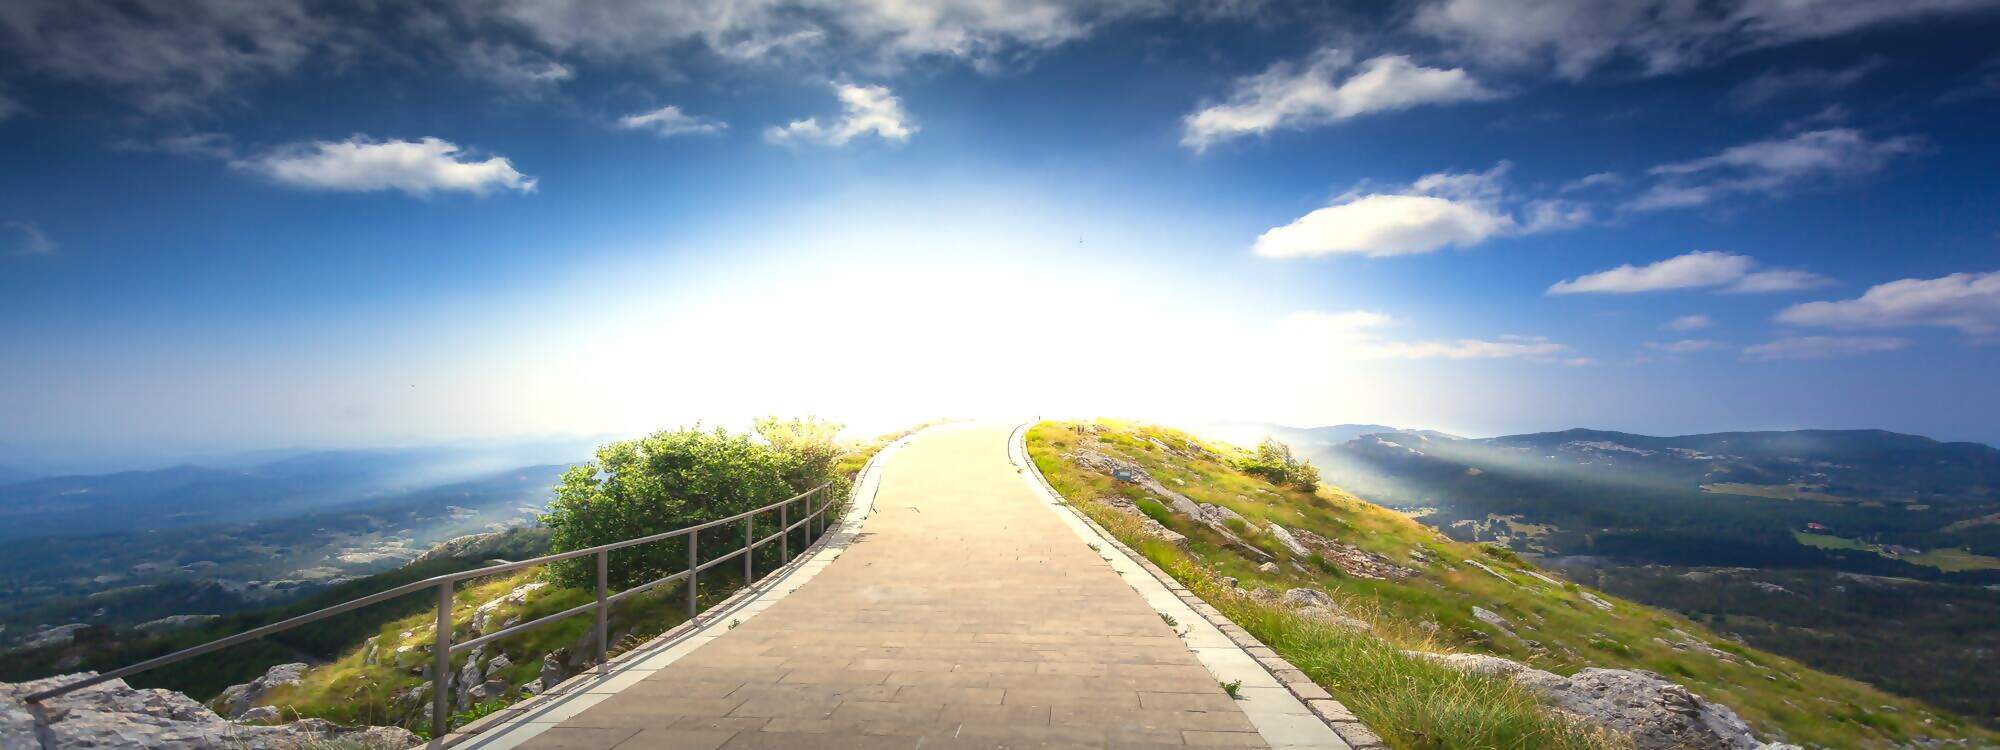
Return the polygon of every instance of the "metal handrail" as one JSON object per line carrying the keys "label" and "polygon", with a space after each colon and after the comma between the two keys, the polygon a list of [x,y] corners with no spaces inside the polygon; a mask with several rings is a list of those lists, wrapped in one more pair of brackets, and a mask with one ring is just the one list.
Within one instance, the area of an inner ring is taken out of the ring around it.
{"label": "metal handrail", "polygon": [[[745,586],[755,580],[753,549],[781,537],[781,562],[790,563],[790,533],[804,524],[809,545],[813,537],[811,522],[822,517],[833,504],[831,497],[813,498],[831,486],[831,481],[777,503],[676,530],[590,547],[436,576],[378,592],[90,677],[30,694],[23,700],[35,703],[288,630],[364,607],[430,588],[438,590],[437,621],[433,645],[434,663],[428,671],[433,696],[432,715],[432,743],[440,743],[448,727],[450,656],[502,638],[595,609],[596,661],[606,661],[608,642],[608,606],[629,596],[685,578],[689,580],[687,603],[690,622],[698,620],[699,573],[737,556],[744,556]],[[596,601],[453,645],[451,615],[457,582],[588,555],[596,556]],[[688,535],[688,566],[679,572],[614,593],[608,591],[608,555],[611,551]],[[707,563],[698,562],[698,532],[742,521],[746,546]],[[777,509],[781,530],[762,540],[753,540],[756,515]],[[790,506],[802,500],[806,503],[807,516],[794,524],[788,517]],[[822,520],[819,533],[823,537],[828,525]]]}

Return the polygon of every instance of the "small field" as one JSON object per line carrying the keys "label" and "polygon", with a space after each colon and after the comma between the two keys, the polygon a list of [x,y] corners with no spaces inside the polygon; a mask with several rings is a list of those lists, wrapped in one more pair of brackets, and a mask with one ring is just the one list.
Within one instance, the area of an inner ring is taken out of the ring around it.
{"label": "small field", "polygon": [[1870,552],[1884,557],[1935,568],[1945,572],[2000,569],[2000,559],[1955,548],[1933,549],[1910,555],[1898,555],[1878,545],[1831,535],[1794,532],[1794,537],[1803,545],[1826,549],[1839,549]]}

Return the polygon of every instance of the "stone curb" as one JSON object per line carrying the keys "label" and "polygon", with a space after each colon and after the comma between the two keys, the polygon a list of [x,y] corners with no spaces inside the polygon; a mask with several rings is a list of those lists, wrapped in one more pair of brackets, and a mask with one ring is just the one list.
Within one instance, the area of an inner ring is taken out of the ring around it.
{"label": "stone curb", "polygon": [[[1079,511],[1078,518],[1149,574],[1251,656],[1344,741],[1357,750],[1380,750],[1386,747],[1382,740],[1341,703],[1299,669],[1135,550],[1126,545],[1088,515]],[[1053,488],[1025,451],[1026,430],[1039,423],[1031,422],[1021,428],[1019,440],[1023,470],[1053,497],[1062,498],[1065,503],[1074,504]]]}
{"label": "stone curb", "polygon": [[[771,594],[775,585],[817,557],[843,533],[854,533],[872,510],[874,485],[867,484],[879,469],[879,459],[892,453],[911,438],[906,436],[877,452],[856,476],[848,503],[840,519],[810,545],[796,553],[790,562],[770,572],[751,585],[739,588],[729,596],[699,613],[696,619],[682,622],[641,645],[610,657],[606,663],[592,666],[551,688],[472,722],[448,734],[441,743],[441,747],[453,747],[479,738],[481,734],[505,726],[553,703],[570,698],[598,682],[615,678],[618,674],[677,645],[702,631],[713,629],[722,622],[721,616],[741,611],[746,606]],[[860,496],[864,487],[868,488],[869,496]]]}

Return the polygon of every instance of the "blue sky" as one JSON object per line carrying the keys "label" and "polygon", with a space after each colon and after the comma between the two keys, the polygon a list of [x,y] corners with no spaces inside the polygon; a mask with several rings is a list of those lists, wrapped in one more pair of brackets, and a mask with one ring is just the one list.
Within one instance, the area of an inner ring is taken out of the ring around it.
{"label": "blue sky", "polygon": [[959,0],[930,4],[773,0],[745,3],[384,3],[365,13],[316,2],[197,0],[145,15],[120,2],[25,0],[0,13],[0,442],[12,448],[119,445],[188,451],[639,431],[696,419],[730,422],[758,412],[815,412],[870,430],[942,414],[1106,414],[1179,421],[1376,422],[1488,434],[1584,426],[1654,433],[1805,427],[1878,427],[1948,438],[1999,442],[2000,166],[2000,2],[1967,0],[1600,4],[1555,0],[1435,0],[1385,7],[1150,0]]}

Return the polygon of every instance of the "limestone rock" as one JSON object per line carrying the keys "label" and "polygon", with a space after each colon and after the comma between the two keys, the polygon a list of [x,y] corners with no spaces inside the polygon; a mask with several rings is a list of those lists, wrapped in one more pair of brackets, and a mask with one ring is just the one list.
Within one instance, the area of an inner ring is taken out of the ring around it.
{"label": "limestone rock", "polygon": [[1281,600],[1285,606],[1293,608],[1319,607],[1338,610],[1338,607],[1330,597],[1324,593],[1314,589],[1306,588],[1295,588],[1286,591]]}
{"label": "limestone rock", "polygon": [[1203,503],[1198,506],[1201,511],[1202,520],[1212,524],[1225,524],[1232,520],[1248,524],[1247,520],[1231,509],[1223,506]]}
{"label": "limestone rock", "polygon": [[47,628],[24,637],[15,644],[14,650],[26,650],[64,646],[74,642],[76,635],[91,626],[81,623],[72,623],[64,625]]}
{"label": "limestone rock", "polygon": [[27,710],[22,698],[36,691],[92,675],[87,672],[16,684],[0,683],[0,747],[54,750],[83,750],[89,748],[137,748],[141,750],[274,750],[316,746],[410,747],[419,740],[407,730],[391,727],[342,727],[316,718],[272,726],[230,722],[183,694],[161,689],[137,690],[117,679],[44,702],[40,718]]}
{"label": "limestone rock", "polygon": [[1418,571],[1395,563],[1386,557],[1360,548],[1324,537],[1305,529],[1285,530],[1273,524],[1274,536],[1282,530],[1306,551],[1307,556],[1316,555],[1348,576],[1378,580],[1401,580],[1418,575]]}
{"label": "limestone rock", "polygon": [[481,604],[474,612],[470,624],[471,630],[474,634],[485,635],[490,629],[499,630],[491,619],[501,606],[518,607],[524,604],[527,596],[533,592],[547,586],[546,582],[537,581],[524,584],[515,588],[505,595]]}
{"label": "limestone rock", "polygon": [[565,661],[569,654],[567,649],[559,649],[544,656],[539,679],[539,690],[544,692],[556,686],[573,674],[566,666]]}
{"label": "limestone rock", "polygon": [[1283,527],[1273,521],[1267,525],[1268,532],[1282,545],[1294,555],[1300,557],[1309,557],[1313,552],[1307,549],[1296,537]]}
{"label": "limestone rock", "polygon": [[1512,630],[1511,623],[1503,617],[1491,611],[1478,606],[1472,606],[1472,615],[1480,621],[1498,629],[1508,636],[1518,638],[1520,637]]}
{"label": "limestone rock", "polygon": [[153,633],[165,632],[190,627],[217,619],[220,615],[206,614],[192,614],[188,615],[174,615],[153,620],[137,625],[135,629],[142,632]]}
{"label": "limestone rock", "polygon": [[303,663],[291,663],[272,666],[264,674],[251,682],[228,687],[216,700],[216,704],[225,717],[237,720],[252,708],[262,704],[270,692],[281,686],[296,684],[302,681],[309,666]]}
{"label": "limestone rock", "polygon": [[1277,572],[1278,568],[1276,564],[1271,562],[1267,562],[1258,566],[1259,572],[1267,574],[1273,574]]}
{"label": "limestone rock", "polygon": [[1185,548],[1187,541],[1185,536],[1165,526],[1141,511],[1133,501],[1122,496],[1106,496],[1098,498],[1098,502],[1133,517],[1140,524],[1142,532],[1149,536],[1163,540],[1177,547]]}
{"label": "limestone rock", "polygon": [[281,714],[277,708],[272,706],[255,706],[246,711],[239,717],[233,720],[238,723],[249,724],[268,724],[277,723],[281,718]]}
{"label": "limestone rock", "polygon": [[1641,670],[1586,668],[1567,678],[1501,658],[1474,654],[1423,654],[1411,652],[1467,671],[1511,679],[1516,684],[1542,696],[1561,711],[1586,722],[1630,737],[1638,750],[1778,750],[1789,745],[1768,745],[1758,740],[1747,725],[1732,709],[1706,700],[1654,673]]}

